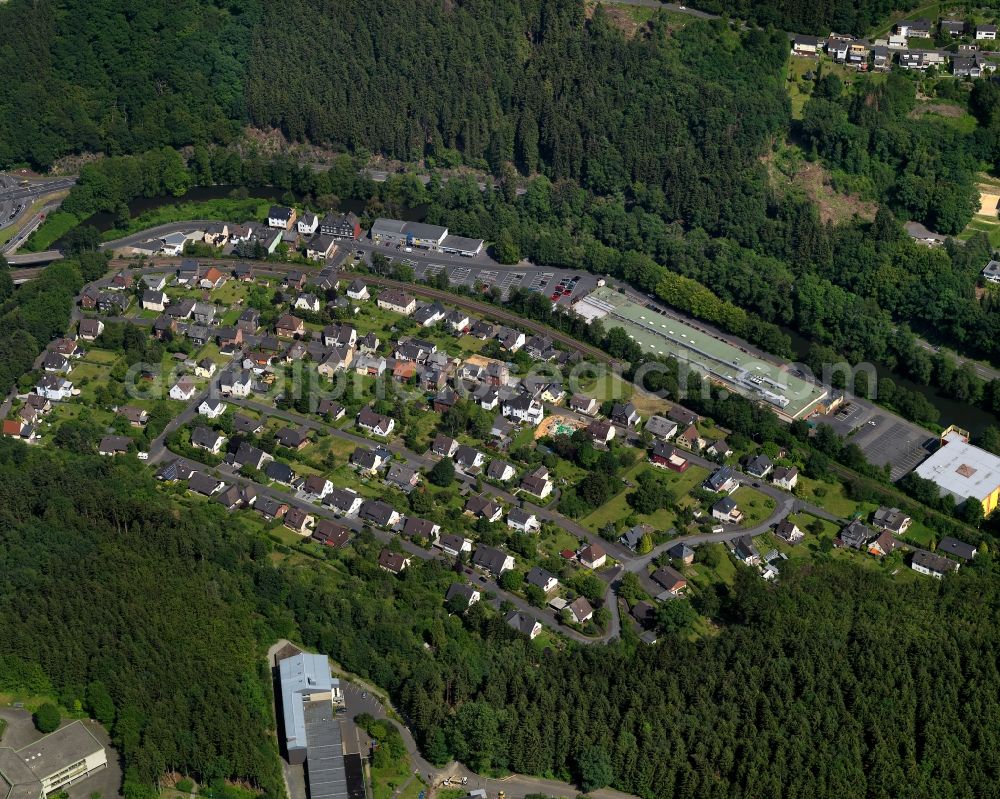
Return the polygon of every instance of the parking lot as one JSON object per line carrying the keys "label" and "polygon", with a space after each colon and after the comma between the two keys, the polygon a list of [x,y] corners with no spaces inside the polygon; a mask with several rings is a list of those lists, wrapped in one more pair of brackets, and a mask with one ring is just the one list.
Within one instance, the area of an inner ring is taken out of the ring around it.
{"label": "parking lot", "polygon": [[876,411],[849,440],[860,447],[869,461],[878,466],[891,465],[890,479],[895,481],[909,472],[931,453],[924,447],[932,438],[930,433],[904,421]]}
{"label": "parking lot", "polygon": [[891,478],[894,482],[916,467],[931,452],[926,447],[933,438],[930,433],[915,425],[889,415],[871,404],[854,400],[818,420],[830,425],[837,434],[858,445],[869,461],[878,466],[891,464]]}
{"label": "parking lot", "polygon": [[[505,299],[513,288],[520,288],[539,293],[565,305],[571,304],[596,287],[597,277],[588,273],[530,266],[502,266],[492,263],[480,266],[474,263],[447,263],[430,260],[431,255],[424,255],[421,260],[411,257],[389,256],[391,260],[410,266],[418,280],[428,280],[445,271],[452,285],[462,285],[472,288],[478,285],[484,290],[496,287]],[[566,281],[560,288],[560,281]],[[559,294],[554,294],[559,286]]]}

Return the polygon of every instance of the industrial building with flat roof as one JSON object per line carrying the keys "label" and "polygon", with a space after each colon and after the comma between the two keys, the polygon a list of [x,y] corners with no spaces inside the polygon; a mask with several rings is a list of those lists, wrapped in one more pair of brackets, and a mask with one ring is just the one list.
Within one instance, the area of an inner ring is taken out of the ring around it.
{"label": "industrial building with flat roof", "polygon": [[451,235],[446,227],[436,225],[383,218],[376,218],[369,233],[373,241],[393,243],[456,254],[471,257],[481,253],[484,245],[483,240]]}
{"label": "industrial building with flat roof", "polygon": [[287,756],[290,764],[305,764],[310,799],[348,799],[350,794],[346,772],[340,723],[336,716],[336,707],[344,704],[340,681],[331,675],[328,658],[322,654],[300,653],[282,660],[278,663]]}
{"label": "industrial building with flat roof", "polygon": [[985,515],[996,509],[1000,500],[1000,458],[968,443],[970,434],[952,425],[942,435],[940,447],[914,470],[919,476],[935,483],[941,491],[954,497],[958,503],[973,499],[981,503]]}
{"label": "industrial building with flat roof", "polygon": [[0,747],[0,799],[43,799],[46,795],[85,778],[107,766],[106,749],[81,721],[75,721],[16,751],[8,747]]}
{"label": "industrial building with flat roof", "polygon": [[806,381],[775,364],[757,358],[719,336],[668,315],[651,305],[640,305],[612,287],[599,287],[573,305],[572,309],[589,323],[597,319],[604,320],[605,328],[620,327],[645,352],[661,356],[672,356],[688,366],[704,373],[715,383],[724,385],[749,398],[767,403],[780,417],[790,420],[807,417],[827,395],[825,388]]}

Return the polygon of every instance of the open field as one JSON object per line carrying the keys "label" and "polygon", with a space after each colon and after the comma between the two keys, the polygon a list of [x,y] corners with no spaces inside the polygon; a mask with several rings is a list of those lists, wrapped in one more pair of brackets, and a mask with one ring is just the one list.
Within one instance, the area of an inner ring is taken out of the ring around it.
{"label": "open field", "polygon": [[[834,514],[845,518],[849,518],[860,509],[858,503],[845,495],[842,484],[838,482],[828,483],[812,479],[800,474],[796,495]],[[870,503],[863,507],[865,511],[875,510],[876,506]]]}
{"label": "open field", "polygon": [[873,220],[877,209],[877,204],[837,190],[834,186],[832,174],[817,161],[808,161],[799,147],[789,144],[781,147],[775,152],[769,152],[762,160],[768,170],[771,186],[779,193],[801,194],[817,206],[822,222],[838,223],[851,220],[855,215],[866,220]]}
{"label": "open field", "polygon": [[752,488],[742,486],[733,493],[732,497],[744,514],[744,519],[740,526],[748,528],[757,526],[769,517],[774,511],[776,504],[774,499]]}
{"label": "open field", "polygon": [[[642,461],[625,472],[622,479],[635,485],[639,474],[647,470],[654,474],[665,490],[673,494],[678,501],[684,498],[690,490],[701,483],[708,475],[707,470],[699,466],[692,465],[683,473],[657,469]],[[627,496],[634,488],[626,487],[602,506],[580,521],[584,526],[596,532],[609,522],[617,522],[636,512],[628,505]],[[668,530],[674,524],[675,516],[669,509],[662,509],[653,514],[647,515],[636,514],[639,522],[649,524],[658,531]]]}

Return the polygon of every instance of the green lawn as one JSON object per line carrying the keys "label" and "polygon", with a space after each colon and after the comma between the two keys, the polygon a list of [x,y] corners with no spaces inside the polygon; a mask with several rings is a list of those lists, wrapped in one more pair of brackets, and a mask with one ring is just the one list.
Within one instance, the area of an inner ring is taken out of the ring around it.
{"label": "green lawn", "polygon": [[742,486],[733,493],[732,497],[744,514],[743,527],[753,527],[765,521],[774,511],[776,504],[774,499],[752,488]]}
{"label": "green lawn", "polygon": [[556,528],[554,533],[539,532],[538,537],[538,549],[549,555],[557,555],[565,549],[576,550],[579,545],[578,539],[561,528]]}
{"label": "green lawn", "polygon": [[231,198],[194,202],[179,201],[153,209],[129,220],[127,227],[108,230],[102,234],[102,241],[111,241],[162,224],[193,219],[208,219],[231,220],[259,219],[265,216],[271,201],[256,198],[242,199]]}
{"label": "green lawn", "polygon": [[212,300],[216,303],[221,305],[230,306],[240,301],[244,301],[247,295],[249,284],[241,280],[235,280],[229,279],[220,287],[211,292]]}
{"label": "green lawn", "polygon": [[395,790],[413,776],[408,756],[402,760],[380,768],[371,768],[370,772],[372,793],[373,799],[390,799]]}
{"label": "green lawn", "polygon": [[800,474],[798,481],[798,488],[796,495],[807,501],[819,506],[832,513],[844,518],[850,518],[857,512],[869,512],[878,506],[870,503],[860,504],[845,495],[843,485],[839,482],[828,483],[808,478]]}
{"label": "green lawn", "polygon": [[727,552],[723,552],[718,564],[712,567],[698,561],[684,568],[683,573],[696,588],[703,589],[711,585],[721,583],[732,586],[736,575],[736,565]]}
{"label": "green lawn", "polygon": [[995,220],[984,216],[974,216],[965,229],[956,237],[963,241],[970,239],[975,233],[986,233],[992,246],[1000,249],[1000,219]]}
{"label": "green lawn", "polygon": [[51,248],[52,244],[78,225],[81,220],[74,214],[58,210],[48,216],[44,222],[30,235],[22,248],[30,252],[38,252],[45,251]]}
{"label": "green lawn", "polygon": [[[636,485],[640,472],[648,470],[656,476],[659,482],[679,500],[686,496],[690,490],[701,483],[709,473],[701,466],[691,466],[683,473],[657,469],[643,460],[627,471],[622,478]],[[609,522],[616,522],[627,517],[634,512],[627,502],[627,495],[635,489],[626,486],[620,493],[580,521],[585,527],[597,532]],[[666,530],[673,526],[676,517],[670,510],[662,509],[652,515],[638,515],[639,522],[649,524],[657,530]]]}
{"label": "green lawn", "polygon": [[108,350],[103,349],[96,347],[91,347],[85,354],[81,361],[82,362],[110,365],[116,362],[121,354]]}

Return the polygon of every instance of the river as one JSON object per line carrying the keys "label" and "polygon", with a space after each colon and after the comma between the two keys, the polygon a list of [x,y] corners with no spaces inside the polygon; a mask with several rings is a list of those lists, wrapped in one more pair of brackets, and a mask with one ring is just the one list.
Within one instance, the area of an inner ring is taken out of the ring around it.
{"label": "river", "polygon": [[[917,392],[926,398],[940,413],[938,422],[943,428],[953,423],[970,432],[974,436],[978,436],[987,426],[1000,424],[996,416],[981,408],[967,404],[941,394],[933,387],[920,384],[896,372],[883,364],[873,363],[878,379],[889,378],[898,386]],[[797,359],[804,362],[811,343],[795,331],[783,326],[781,330],[791,338],[793,350]]]}

